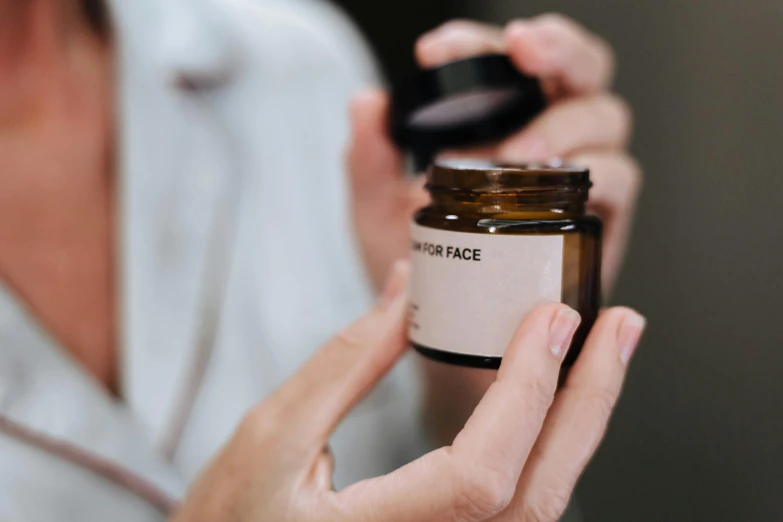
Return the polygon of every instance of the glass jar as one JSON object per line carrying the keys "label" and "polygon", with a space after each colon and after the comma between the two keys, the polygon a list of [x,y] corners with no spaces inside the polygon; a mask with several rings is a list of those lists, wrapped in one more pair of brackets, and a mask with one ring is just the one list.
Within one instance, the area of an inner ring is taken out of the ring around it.
{"label": "glass jar", "polygon": [[429,170],[426,186],[431,195],[431,204],[415,214],[411,232],[412,273],[409,337],[414,348],[426,357],[458,365],[485,368],[498,368],[512,336],[522,318],[537,305],[549,302],[563,302],[578,311],[583,319],[563,364],[567,367],[573,364],[598,314],[600,302],[600,271],[602,224],[598,218],[584,213],[590,183],[588,169],[558,164],[507,165],[475,160],[449,160],[435,163]]}

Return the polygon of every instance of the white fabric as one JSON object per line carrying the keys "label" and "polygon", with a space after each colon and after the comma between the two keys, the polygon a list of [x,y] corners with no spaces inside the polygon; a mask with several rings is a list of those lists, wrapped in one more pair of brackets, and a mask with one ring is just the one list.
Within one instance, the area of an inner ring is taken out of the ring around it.
{"label": "white fabric", "polygon": [[[9,292],[0,288],[0,414],[34,431],[69,443],[133,470],[176,498],[182,496],[190,480],[228,438],[244,412],[288,377],[329,336],[363,312],[372,303],[350,229],[343,155],[348,135],[347,105],[352,94],[376,80],[372,60],[353,28],[330,5],[306,0],[112,0],[120,54],[120,161],[122,348],[122,390],[126,406],[111,401],[40,329]],[[150,520],[150,506],[87,471],[0,432],[0,520]],[[408,359],[347,419],[333,439],[338,486],[389,471],[422,451],[417,415],[418,385]],[[173,463],[163,460],[160,450],[193,360],[198,311],[210,231],[217,202],[233,188],[240,190],[239,225],[217,344]],[[87,502],[91,509],[73,508]]]}

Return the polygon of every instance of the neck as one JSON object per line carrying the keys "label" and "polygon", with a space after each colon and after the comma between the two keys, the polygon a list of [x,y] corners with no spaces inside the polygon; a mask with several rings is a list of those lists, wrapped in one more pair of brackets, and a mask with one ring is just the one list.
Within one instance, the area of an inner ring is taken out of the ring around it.
{"label": "neck", "polygon": [[[104,182],[105,172],[99,168],[100,162],[109,157],[113,121],[112,100],[113,86],[111,45],[90,26],[85,0],[0,0],[0,193],[0,211],[10,197],[20,198],[21,209],[28,208],[31,212],[45,207],[48,212],[34,212],[35,221],[63,218],[56,212],[73,213],[73,207],[84,207],[81,203],[71,201],[68,196],[77,194],[76,188],[69,192],[67,186],[99,185]],[[60,163],[70,159],[74,164],[71,172],[65,172],[65,167],[49,168],[43,159],[55,155]],[[35,185],[57,187],[51,191],[34,190]],[[39,157],[36,151],[47,150],[47,154]]]}
{"label": "neck", "polygon": [[18,122],[20,114],[28,113],[33,102],[53,79],[61,76],[64,69],[83,62],[82,57],[86,48],[97,49],[108,47],[102,0],[0,0],[0,130]]}
{"label": "neck", "polygon": [[92,21],[89,13],[96,11],[87,9],[87,5],[93,3],[100,6],[100,3],[81,0],[0,0],[0,71],[5,67],[23,62],[32,56],[65,49],[73,37],[82,35],[91,30]]}
{"label": "neck", "polygon": [[115,376],[113,256],[114,243],[113,140],[113,55],[110,43],[91,24],[85,0],[0,0],[0,278],[18,293],[54,337],[91,372],[111,387]]}

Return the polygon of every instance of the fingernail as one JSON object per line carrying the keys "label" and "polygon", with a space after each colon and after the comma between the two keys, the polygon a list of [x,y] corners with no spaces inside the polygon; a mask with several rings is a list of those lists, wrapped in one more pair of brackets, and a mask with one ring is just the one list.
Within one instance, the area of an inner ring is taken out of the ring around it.
{"label": "fingernail", "polygon": [[560,359],[564,354],[581,320],[579,313],[570,308],[561,308],[558,312],[550,327],[550,349],[554,356]]}
{"label": "fingernail", "polygon": [[410,264],[408,260],[400,259],[395,262],[392,268],[391,273],[387,280],[380,298],[380,305],[384,307],[388,306],[396,300],[400,295],[404,293],[407,287],[410,270]]}
{"label": "fingernail", "polygon": [[646,319],[642,316],[636,313],[631,313],[623,321],[619,329],[617,338],[620,349],[620,356],[623,364],[627,365],[631,358],[640,340],[646,325]]}
{"label": "fingernail", "polygon": [[572,70],[573,66],[569,63],[570,57],[561,42],[562,38],[559,32],[551,35],[552,31],[542,26],[540,22],[533,22],[529,24],[511,26],[506,36],[506,46],[509,55],[513,58],[516,65],[524,72],[532,76],[544,79],[542,86],[547,99],[561,97],[560,87],[545,79],[558,76],[561,69]]}
{"label": "fingernail", "polygon": [[504,146],[501,152],[503,159],[514,162],[524,162],[541,161],[546,160],[548,156],[547,145],[544,139],[539,134],[528,134],[515,141],[513,141]]}

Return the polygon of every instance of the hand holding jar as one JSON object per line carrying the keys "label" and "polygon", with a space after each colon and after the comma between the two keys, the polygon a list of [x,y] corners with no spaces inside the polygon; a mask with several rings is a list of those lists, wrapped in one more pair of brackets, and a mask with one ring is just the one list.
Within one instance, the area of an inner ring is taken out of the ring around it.
{"label": "hand holding jar", "polygon": [[388,475],[355,484],[337,493],[331,487],[332,462],[327,446],[327,438],[345,414],[384,375],[406,349],[409,268],[407,262],[398,262],[377,307],[322,347],[303,368],[266,401],[249,413],[228,445],[205,470],[174,517],[174,521],[247,522],[255,521],[300,522],[504,521],[519,520],[554,521],[562,515],[577,480],[598,445],[621,387],[629,360],[642,332],[643,320],[635,312],[620,308],[607,310],[597,322],[569,378],[568,386],[555,396],[560,366],[579,322],[579,315],[564,304],[548,304],[535,309],[517,329],[493,384],[453,443],[430,453]]}
{"label": "hand holding jar", "polygon": [[[622,262],[641,180],[639,168],[626,149],[631,130],[631,116],[626,104],[610,90],[614,67],[612,51],[604,41],[572,21],[559,15],[544,15],[533,19],[512,21],[504,29],[464,20],[450,22],[423,36],[416,45],[416,56],[421,67],[430,68],[471,56],[505,53],[522,73],[539,78],[547,98],[546,110],[521,130],[499,143],[480,150],[450,151],[450,155],[477,156],[494,159],[498,163],[544,162],[557,157],[569,164],[584,165],[589,168],[592,187],[584,213],[598,216],[603,223],[601,282],[605,293],[611,290]],[[355,226],[368,271],[376,285],[384,278],[394,259],[410,256],[411,224],[413,213],[430,203],[430,197],[424,189],[424,178],[412,179],[405,174],[403,157],[389,135],[389,97],[384,91],[372,90],[357,96],[352,106],[353,138],[348,157],[352,185]],[[453,439],[495,378],[494,372],[451,366],[423,359],[426,377],[426,419],[431,433],[440,443],[447,443]],[[578,334],[581,339],[593,317],[585,317],[585,325]]]}
{"label": "hand holding jar", "polygon": [[[631,128],[630,113],[625,103],[609,90],[613,74],[613,56],[607,44],[572,21],[558,15],[545,15],[529,20],[517,20],[501,28],[468,21],[450,22],[421,37],[415,50],[419,65],[429,68],[466,57],[491,53],[506,53],[523,73],[540,78],[548,100],[547,110],[525,128],[498,144],[479,151],[467,151],[468,155],[491,157],[500,162],[534,162],[560,158],[569,163],[589,166],[593,184],[586,210],[604,221],[603,268],[604,290],[611,289],[621,265],[641,179],[639,168],[626,150]],[[408,255],[410,222],[413,211],[428,204],[428,195],[422,188],[423,180],[412,180],[404,175],[402,156],[390,138],[387,125],[389,102],[387,94],[379,90],[372,90],[357,96],[352,107],[353,138],[349,154],[355,224],[368,270],[376,287],[383,281],[393,260]]]}

